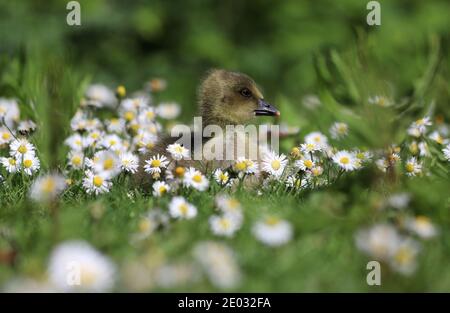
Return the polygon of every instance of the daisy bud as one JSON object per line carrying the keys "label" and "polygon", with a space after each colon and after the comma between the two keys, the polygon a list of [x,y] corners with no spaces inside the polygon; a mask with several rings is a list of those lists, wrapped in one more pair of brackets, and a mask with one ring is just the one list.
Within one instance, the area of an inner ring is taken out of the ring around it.
{"label": "daisy bud", "polygon": [[116,94],[118,98],[124,98],[126,95],[126,89],[123,85],[119,85],[116,90]]}

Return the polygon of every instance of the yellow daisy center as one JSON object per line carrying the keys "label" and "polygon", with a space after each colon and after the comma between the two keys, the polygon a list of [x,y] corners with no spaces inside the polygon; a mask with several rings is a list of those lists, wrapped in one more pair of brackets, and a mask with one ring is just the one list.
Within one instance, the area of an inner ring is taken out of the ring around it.
{"label": "yellow daisy center", "polygon": [[247,163],[244,161],[236,163],[236,169],[240,171],[244,171],[247,167]]}
{"label": "yellow daisy center", "polygon": [[305,167],[310,168],[312,168],[313,164],[314,163],[310,160],[305,160],[304,163]]}
{"label": "yellow daisy center", "polygon": [[17,165],[16,164],[16,160],[12,158],[9,159],[9,164],[13,166]]}
{"label": "yellow daisy center", "polygon": [[273,226],[274,225],[278,224],[280,220],[276,217],[268,217],[266,220],[266,224]]}
{"label": "yellow daisy center", "polygon": [[407,172],[411,173],[412,172],[414,171],[414,164],[412,163],[407,163],[405,167]]}
{"label": "yellow daisy center", "polygon": [[81,158],[78,156],[74,156],[72,159],[72,163],[77,166],[81,165]]}
{"label": "yellow daisy center", "polygon": [[222,228],[227,229],[231,226],[231,224],[229,220],[225,218],[222,218],[219,223],[220,223],[220,225]]}
{"label": "yellow daisy center", "polygon": [[202,180],[202,176],[199,174],[195,174],[192,178],[193,181],[197,183],[200,183]]}
{"label": "yellow daisy center", "polygon": [[186,214],[187,216],[188,210],[188,206],[184,203],[180,205],[179,208],[181,214],[185,216]]}
{"label": "yellow daisy center", "polygon": [[184,175],[185,171],[186,170],[182,167],[177,167],[175,170],[175,174],[180,177]]}
{"label": "yellow daisy center", "polygon": [[396,261],[400,264],[407,264],[411,262],[413,257],[412,253],[411,252],[408,248],[400,248],[398,252],[396,253],[394,257]]}
{"label": "yellow daisy center", "polygon": [[140,232],[146,232],[150,230],[151,228],[151,221],[148,219],[142,219],[139,223],[139,228]]}
{"label": "yellow daisy center", "polygon": [[349,164],[350,160],[348,157],[344,156],[345,157],[341,157],[339,161],[340,161],[340,163],[345,165]]}
{"label": "yellow daisy center", "polygon": [[56,184],[54,180],[50,178],[49,178],[45,180],[42,185],[42,191],[45,193],[49,193],[53,192],[56,186]]}
{"label": "yellow daisy center", "polygon": [[103,182],[103,178],[99,177],[101,176],[96,176],[93,178],[93,182],[94,186],[98,187],[102,186]]}
{"label": "yellow daisy center", "polygon": [[125,112],[124,116],[125,120],[129,121],[133,120],[135,115],[134,114],[132,111],[128,111],[126,112]]}
{"label": "yellow daisy center", "polygon": [[33,164],[32,160],[28,159],[24,160],[23,164],[25,168],[30,168]]}
{"label": "yellow daisy center", "polygon": [[11,139],[9,138],[11,137],[10,133],[6,132],[5,131],[2,135],[2,139],[5,140]]}
{"label": "yellow daisy center", "polygon": [[18,152],[22,154],[25,154],[28,150],[26,146],[27,145],[21,144],[18,149]]}
{"label": "yellow daisy center", "polygon": [[223,182],[226,182],[228,180],[228,176],[226,174],[222,173],[219,175],[219,180]]}
{"label": "yellow daisy center", "polygon": [[103,162],[103,166],[105,170],[111,170],[113,168],[114,164],[114,163],[113,159],[109,158],[107,159]]}
{"label": "yellow daisy center", "polygon": [[165,186],[160,186],[159,189],[160,194],[162,194],[166,192],[167,190]]}
{"label": "yellow daisy center", "polygon": [[154,167],[160,167],[161,163],[161,161],[157,159],[151,161],[151,166]]}
{"label": "yellow daisy center", "polygon": [[278,160],[273,160],[271,163],[271,167],[275,170],[279,170],[281,166],[281,162]]}

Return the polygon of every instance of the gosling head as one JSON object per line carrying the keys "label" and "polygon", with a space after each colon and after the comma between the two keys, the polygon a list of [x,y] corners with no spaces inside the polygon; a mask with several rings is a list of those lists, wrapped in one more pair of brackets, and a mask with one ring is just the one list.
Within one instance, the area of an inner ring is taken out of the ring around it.
{"label": "gosling head", "polygon": [[245,74],[223,70],[210,70],[202,83],[199,90],[199,98],[201,113],[204,120],[208,123],[212,123],[220,125],[229,125],[243,124],[247,123],[256,116],[279,116],[280,112],[273,106],[264,100],[265,99],[253,80]]}

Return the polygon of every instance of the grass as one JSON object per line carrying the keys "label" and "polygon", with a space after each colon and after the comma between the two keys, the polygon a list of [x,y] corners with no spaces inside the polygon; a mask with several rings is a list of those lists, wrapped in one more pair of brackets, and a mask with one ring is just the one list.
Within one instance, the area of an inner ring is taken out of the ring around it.
{"label": "grass", "polygon": [[[424,167],[430,172],[429,176],[407,178],[398,167],[391,176],[382,174],[372,165],[362,170],[344,175],[333,185],[291,194],[278,187],[258,195],[255,191],[241,190],[233,194],[242,204],[245,217],[243,227],[230,239],[216,237],[210,232],[208,219],[214,209],[214,195],[219,191],[185,193],[187,200],[197,206],[199,213],[195,220],[171,222],[170,227],[136,243],[131,241],[132,234],[136,232],[141,214],[158,207],[166,210],[169,197],[157,199],[134,187],[126,181],[116,183],[108,194],[96,197],[87,195],[79,186],[70,187],[61,198],[57,215],[53,215],[49,207],[31,202],[26,195],[32,180],[18,175],[11,177],[1,168],[1,174],[8,179],[0,188],[0,252],[15,252],[13,262],[3,261],[0,268],[0,286],[15,277],[29,277],[39,280],[45,279],[48,257],[55,244],[70,239],[84,239],[110,257],[121,267],[131,262],[140,261],[151,267],[169,263],[192,263],[192,249],[200,241],[210,240],[223,242],[234,250],[242,275],[242,280],[232,291],[371,291],[450,291],[450,269],[447,263],[450,256],[450,213],[448,163],[443,159],[440,146],[429,141],[432,156],[424,161]],[[332,122],[337,120],[347,122],[350,128],[350,136],[337,144],[342,150],[353,147],[377,149],[396,143],[402,147],[402,157],[406,158],[408,139],[405,130],[411,122],[425,115],[449,117],[447,105],[449,100],[448,79],[438,40],[432,38],[429,55],[422,56],[426,64],[422,76],[411,80],[411,89],[405,94],[389,94],[376,66],[367,66],[352,52],[346,54],[335,51],[317,57],[316,63],[319,85],[316,91],[323,105],[314,111],[301,106],[298,101],[279,95],[277,99],[287,123],[301,127],[301,133],[280,143],[285,150],[302,141],[304,135],[313,130],[327,131]],[[64,170],[67,148],[61,144],[69,132],[69,122],[89,80],[68,65],[64,58],[25,54],[23,59],[18,58],[9,63],[3,60],[0,95],[19,98],[23,115],[30,117],[39,125],[33,140],[39,150],[43,171],[50,169]],[[418,260],[418,268],[410,277],[393,272],[386,264],[382,264],[382,286],[368,286],[366,282],[366,264],[371,259],[356,248],[354,237],[360,228],[384,222],[400,223],[402,216],[425,215],[439,228],[439,236],[430,240],[420,240],[422,248]],[[251,232],[254,222],[269,212],[288,220],[294,228],[294,236],[288,244],[277,248],[268,247],[256,241]],[[155,285],[147,290],[162,291],[214,291],[221,290],[202,277],[197,280],[167,289]],[[407,191],[412,199],[405,211],[397,211],[384,206],[389,195]],[[380,108],[367,103],[368,97],[374,94],[386,95],[397,102],[392,108]],[[124,280],[119,280],[114,291],[130,290]],[[2,149],[2,156],[8,152]]]}

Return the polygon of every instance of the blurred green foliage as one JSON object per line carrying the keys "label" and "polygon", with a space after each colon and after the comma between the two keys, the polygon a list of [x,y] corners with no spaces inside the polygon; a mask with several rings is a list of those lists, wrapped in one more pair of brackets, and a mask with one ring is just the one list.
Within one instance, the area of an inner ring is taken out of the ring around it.
{"label": "blurred green foliage", "polygon": [[[102,0],[81,0],[81,26],[67,26],[66,21],[66,0],[5,1],[0,3],[0,52],[13,55],[22,48],[44,50],[48,55],[60,51],[70,56],[70,60],[84,75],[94,75],[94,80],[114,84],[122,83],[132,90],[140,88],[145,81],[154,76],[164,77],[170,82],[168,95],[186,107],[189,116],[195,105],[195,92],[197,83],[204,71],[211,67],[221,67],[249,73],[264,88],[267,98],[273,101],[281,94],[289,96],[295,107],[299,104],[301,96],[317,89],[321,82],[317,76],[316,67],[319,61],[327,62],[332,58],[331,49],[343,52],[355,51],[349,58],[361,58],[361,71],[367,74],[365,81],[373,87],[372,94],[384,89],[398,97],[409,95],[413,89],[413,83],[421,77],[426,69],[430,35],[436,36],[442,42],[440,56],[445,59],[440,65],[447,73],[449,57],[448,48],[450,23],[448,17],[450,4],[447,0],[419,1],[381,1],[381,26],[366,25],[367,1],[356,0],[334,1],[299,1],[295,0],[269,1],[262,0],[248,1],[235,0],[223,1],[194,0],[186,1],[140,0],[136,1]],[[380,81],[374,83],[372,74]]]}

